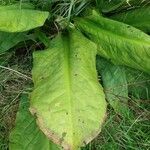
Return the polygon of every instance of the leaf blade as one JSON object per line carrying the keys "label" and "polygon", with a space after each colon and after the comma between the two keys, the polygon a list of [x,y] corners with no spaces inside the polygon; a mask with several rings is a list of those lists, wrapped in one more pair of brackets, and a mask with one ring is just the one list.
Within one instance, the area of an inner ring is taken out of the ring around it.
{"label": "leaf blade", "polygon": [[150,36],[137,29],[125,24],[105,18],[101,16],[96,15],[92,15],[83,19],[81,18],[77,19],[76,24],[85,34],[98,45],[98,54],[105,58],[110,59],[113,63],[121,65],[126,65],[130,67],[134,68],[150,73],[150,65],[149,67],[150,61]]}
{"label": "leaf blade", "polygon": [[120,13],[112,15],[110,18],[111,18],[118,21],[123,22],[127,24],[131,25],[147,33],[150,33],[150,7],[148,6],[146,7],[142,7],[135,9],[129,10],[125,12]]}
{"label": "leaf blade", "polygon": [[100,57],[97,57],[97,69],[102,78],[102,80],[106,96],[107,99],[114,110],[114,111],[120,115],[127,117],[128,117],[129,113],[129,109],[127,105],[128,103],[128,88],[125,69],[123,66],[118,66],[111,63],[105,59]]}
{"label": "leaf blade", "polygon": [[14,33],[0,32],[0,54],[2,54],[6,52],[8,50],[13,47],[20,42],[24,41],[29,39],[27,35],[24,33]]}
{"label": "leaf blade", "polygon": [[16,6],[6,7],[8,6],[3,6],[0,10],[0,31],[9,32],[21,32],[33,29],[34,28],[38,27],[43,25],[45,21],[48,17],[49,13],[47,12],[35,10],[27,9],[16,9],[15,10]]}
{"label": "leaf blade", "polygon": [[[51,139],[56,143],[63,146],[66,150],[68,149],[73,150],[77,149],[81,146],[90,141],[99,133],[105,114],[106,108],[106,104],[104,95],[102,87],[98,83],[95,62],[95,58],[96,54],[95,45],[84,37],[81,33],[76,31],[72,31],[66,36],[64,35],[56,37],[51,44],[51,48],[42,52],[35,53],[34,56],[33,79],[35,88],[32,94],[31,99],[31,111],[37,115],[38,124],[43,132]],[[41,87],[47,87],[42,93]],[[89,113],[88,117],[85,116]],[[53,122],[49,121],[53,119]]]}

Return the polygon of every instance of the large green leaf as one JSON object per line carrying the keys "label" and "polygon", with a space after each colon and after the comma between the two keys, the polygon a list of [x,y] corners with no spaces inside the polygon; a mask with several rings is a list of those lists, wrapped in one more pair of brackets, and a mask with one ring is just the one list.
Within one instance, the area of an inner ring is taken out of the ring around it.
{"label": "large green leaf", "polygon": [[33,92],[31,96],[31,104],[30,108],[31,112],[37,116],[37,122],[42,131],[51,139],[56,143],[62,146],[66,150],[75,150],[89,142],[100,132],[102,123],[103,123],[105,117],[106,107],[105,97],[104,95],[103,88],[99,85],[97,77],[95,58],[96,56],[96,47],[93,43],[83,36],[80,32],[72,30],[67,33],[57,36],[51,43],[51,47],[45,51],[35,52],[33,56],[34,60],[32,74],[33,74],[34,88]]}
{"label": "large green leaf", "polygon": [[48,17],[49,13],[47,12],[35,10],[27,9],[23,9],[15,7],[13,5],[11,6],[1,6],[0,9],[0,31],[11,32],[21,32],[29,30],[43,25],[45,21]]}
{"label": "large green leaf", "polygon": [[121,22],[123,22],[133,26],[142,30],[145,32],[150,33],[150,7],[148,6],[146,7],[142,7],[135,9],[129,10],[125,12],[114,14],[116,15],[111,16],[112,19],[117,20]]}
{"label": "large green leaf", "polygon": [[27,95],[23,95],[21,99],[18,114],[17,112],[16,124],[15,128],[12,131],[10,135],[9,141],[9,150],[60,150],[57,146],[48,140],[48,139],[41,131],[37,126],[36,124],[36,120],[30,113],[28,109],[29,107],[29,102],[28,97]]}
{"label": "large green leaf", "polygon": [[122,65],[126,65],[130,67],[142,70],[150,74],[150,36],[135,28],[131,26],[112,20],[103,17],[97,14],[92,15],[85,18],[78,18],[76,21],[76,25],[91,38],[91,40],[95,41],[97,43],[98,47],[98,54],[106,58],[111,60],[113,63]]}
{"label": "large green leaf", "polygon": [[124,116],[128,116],[129,110],[128,105],[127,107],[128,99],[128,87],[126,77],[125,67],[121,66],[114,65],[105,59],[98,57],[97,58],[97,69],[101,76],[102,76],[102,80],[105,91],[106,97],[110,104],[117,113]]}

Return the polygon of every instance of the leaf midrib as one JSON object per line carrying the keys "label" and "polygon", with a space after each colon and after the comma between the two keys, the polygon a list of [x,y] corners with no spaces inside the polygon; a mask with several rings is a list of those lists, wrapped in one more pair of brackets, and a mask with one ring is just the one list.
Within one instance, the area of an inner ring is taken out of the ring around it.
{"label": "leaf midrib", "polygon": [[[71,54],[70,47],[70,38],[69,34],[67,38],[67,36],[64,36],[62,40],[63,44],[64,54],[64,61],[65,65],[64,66],[65,76],[65,80],[67,80],[67,85],[66,90],[67,88],[68,97],[70,108],[70,110],[69,110],[71,114],[69,114],[67,115],[72,117],[70,117],[69,118],[69,119],[71,123],[71,131],[73,131],[73,119],[72,120],[73,116],[72,118],[73,114],[73,112],[72,107],[73,109],[73,104],[71,100],[71,82],[72,84],[71,79],[71,65],[70,58]],[[69,135],[71,133],[72,135],[71,134],[72,140],[72,145],[73,143],[73,138],[74,140],[73,132],[72,133],[70,131]]]}

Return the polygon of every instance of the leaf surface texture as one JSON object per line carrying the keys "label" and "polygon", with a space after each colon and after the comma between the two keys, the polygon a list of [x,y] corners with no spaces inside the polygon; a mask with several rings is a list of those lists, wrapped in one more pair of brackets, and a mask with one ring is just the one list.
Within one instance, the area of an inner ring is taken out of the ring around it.
{"label": "leaf surface texture", "polygon": [[76,25],[92,40],[98,45],[98,54],[112,61],[113,63],[121,65],[126,65],[130,67],[144,71],[148,73],[150,73],[150,36],[139,30],[133,27],[126,24],[111,20],[103,17],[94,12],[93,15],[89,16],[85,18],[80,18],[76,19]]}
{"label": "leaf surface texture", "polygon": [[48,17],[49,13],[47,12],[35,10],[29,9],[19,8],[15,5],[16,6],[11,5],[13,6],[1,6],[0,9],[0,31],[9,32],[21,32],[29,30],[43,25],[45,21]]}
{"label": "leaf surface texture", "polygon": [[147,33],[150,33],[150,6],[146,6],[148,7],[142,7],[135,9],[130,10],[120,13],[114,14],[116,15],[111,16],[112,19],[117,20],[121,22],[123,22],[127,24],[131,25]]}
{"label": "leaf surface texture", "polygon": [[35,52],[34,55],[33,70],[32,70],[34,85],[34,89],[31,96],[31,104],[30,108],[31,112],[36,114],[38,124],[42,131],[54,142],[62,146],[66,150],[76,150],[80,147],[88,143],[100,132],[103,121],[105,116],[106,108],[105,96],[104,95],[103,88],[99,85],[97,77],[95,57],[96,57],[96,46],[79,32],[74,30],[68,32],[58,36],[50,43],[51,47],[45,51],[39,52]]}
{"label": "leaf surface texture", "polygon": [[117,113],[123,116],[128,116],[129,110],[128,105],[127,107],[128,101],[128,87],[127,82],[125,69],[123,66],[115,65],[111,63],[105,59],[100,57],[97,57],[97,69],[99,73],[100,74],[102,79],[105,92],[107,100],[109,101],[109,103],[113,108],[116,112]]}

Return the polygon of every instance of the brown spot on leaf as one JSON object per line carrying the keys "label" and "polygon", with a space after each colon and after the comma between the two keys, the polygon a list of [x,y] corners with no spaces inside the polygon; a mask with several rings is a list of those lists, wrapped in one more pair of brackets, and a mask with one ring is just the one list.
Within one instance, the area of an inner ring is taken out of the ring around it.
{"label": "brown spot on leaf", "polygon": [[48,128],[46,126],[43,120],[43,119],[39,114],[35,108],[31,108],[29,109],[32,114],[35,115],[35,113],[37,118],[36,121],[39,127],[48,138],[48,139],[52,140],[55,144],[62,146],[64,150],[72,150],[72,146],[67,143],[64,139],[64,138],[67,134],[66,132],[62,133],[62,137],[61,137],[56,133]]}
{"label": "brown spot on leaf", "polygon": [[68,133],[64,132],[63,131],[62,136],[60,139],[60,143],[63,144],[61,143],[65,140],[64,139],[67,134]]}

